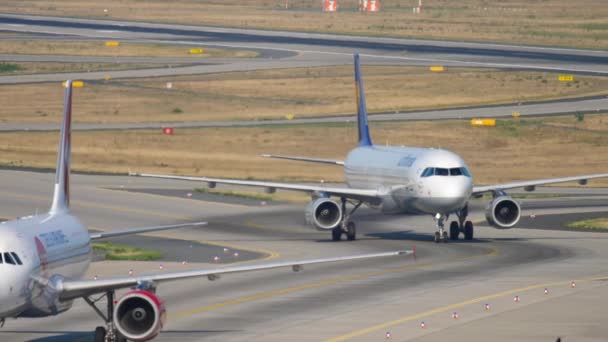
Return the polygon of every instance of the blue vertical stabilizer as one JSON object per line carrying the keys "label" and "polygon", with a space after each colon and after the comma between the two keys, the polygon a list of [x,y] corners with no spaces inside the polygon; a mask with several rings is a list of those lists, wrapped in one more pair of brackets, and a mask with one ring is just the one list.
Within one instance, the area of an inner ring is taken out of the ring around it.
{"label": "blue vertical stabilizer", "polygon": [[358,54],[354,54],[355,76],[355,81],[357,108],[358,136],[358,146],[371,146],[372,143],[369,131],[365,97],[363,86],[363,83],[361,75],[360,63]]}

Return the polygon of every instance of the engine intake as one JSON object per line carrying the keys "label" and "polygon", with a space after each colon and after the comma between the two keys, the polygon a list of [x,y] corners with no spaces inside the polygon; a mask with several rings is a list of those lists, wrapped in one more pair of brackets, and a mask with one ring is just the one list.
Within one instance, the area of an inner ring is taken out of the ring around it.
{"label": "engine intake", "polygon": [[305,216],[307,223],[320,230],[330,230],[337,227],[341,222],[343,213],[340,204],[335,201],[328,198],[319,198],[310,202],[305,211]]}
{"label": "engine intake", "polygon": [[128,293],[121,298],[115,306],[114,311],[114,323],[119,332],[130,341],[147,341],[157,336],[160,332],[164,324],[166,317],[166,312],[164,304],[154,293],[142,290],[135,290]]}
{"label": "engine intake", "polygon": [[492,200],[486,207],[486,219],[489,224],[499,229],[507,229],[511,228],[519,222],[521,215],[520,204],[508,196],[501,196]]}

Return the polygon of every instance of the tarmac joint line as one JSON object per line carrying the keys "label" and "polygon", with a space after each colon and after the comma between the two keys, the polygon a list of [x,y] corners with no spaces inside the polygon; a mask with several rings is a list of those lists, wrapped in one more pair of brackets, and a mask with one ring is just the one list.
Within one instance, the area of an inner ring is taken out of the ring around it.
{"label": "tarmac joint line", "polygon": [[[541,284],[537,284],[515,289],[508,290],[497,293],[475,298],[465,301],[440,307],[419,313],[407,316],[387,322],[379,324],[366,328],[358,330],[339,336],[325,340],[325,342],[340,342],[372,333],[415,320],[421,319],[436,314],[443,313],[466,306],[479,303],[498,298],[535,289],[568,284],[568,281],[560,281]],[[586,282],[606,280],[608,277],[596,277],[577,280],[577,282]]]}

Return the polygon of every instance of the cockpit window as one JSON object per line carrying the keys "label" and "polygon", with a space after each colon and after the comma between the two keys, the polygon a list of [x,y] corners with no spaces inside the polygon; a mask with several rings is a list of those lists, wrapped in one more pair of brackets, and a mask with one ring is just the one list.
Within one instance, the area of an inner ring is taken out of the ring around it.
{"label": "cockpit window", "polygon": [[451,168],[450,171],[450,175],[453,176],[458,176],[462,175],[462,171],[461,168]]}
{"label": "cockpit window", "polygon": [[438,176],[448,176],[449,174],[449,173],[448,169],[442,168],[435,168],[435,172],[434,174]]}
{"label": "cockpit window", "polygon": [[22,261],[21,260],[18,255],[14,252],[3,252],[5,253],[0,253],[0,264],[4,263],[14,265],[23,265]]}
{"label": "cockpit window", "polygon": [[11,252],[11,254],[18,265],[22,265],[22,262],[19,257],[15,252]]}
{"label": "cockpit window", "polygon": [[434,168],[427,168],[422,172],[421,177],[428,177],[432,176],[434,172]]}
{"label": "cockpit window", "polygon": [[434,175],[437,176],[461,176],[472,177],[469,171],[466,167],[452,168],[449,169],[445,168],[438,168],[428,167],[422,172],[421,177],[429,177]]}
{"label": "cockpit window", "polygon": [[9,252],[5,252],[4,255],[4,259],[7,264],[9,264],[16,265],[16,264]]}

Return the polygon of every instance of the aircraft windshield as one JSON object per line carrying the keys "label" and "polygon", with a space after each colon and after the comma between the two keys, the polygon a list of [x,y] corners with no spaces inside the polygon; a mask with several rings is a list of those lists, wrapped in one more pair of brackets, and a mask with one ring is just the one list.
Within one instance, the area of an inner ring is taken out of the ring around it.
{"label": "aircraft windshield", "polygon": [[442,176],[459,176],[472,177],[469,171],[466,167],[452,168],[438,168],[428,167],[422,172],[421,177]]}
{"label": "aircraft windshield", "polygon": [[14,265],[21,265],[23,264],[21,260],[18,255],[14,252],[3,252],[5,253],[0,253],[0,264],[4,263]]}

